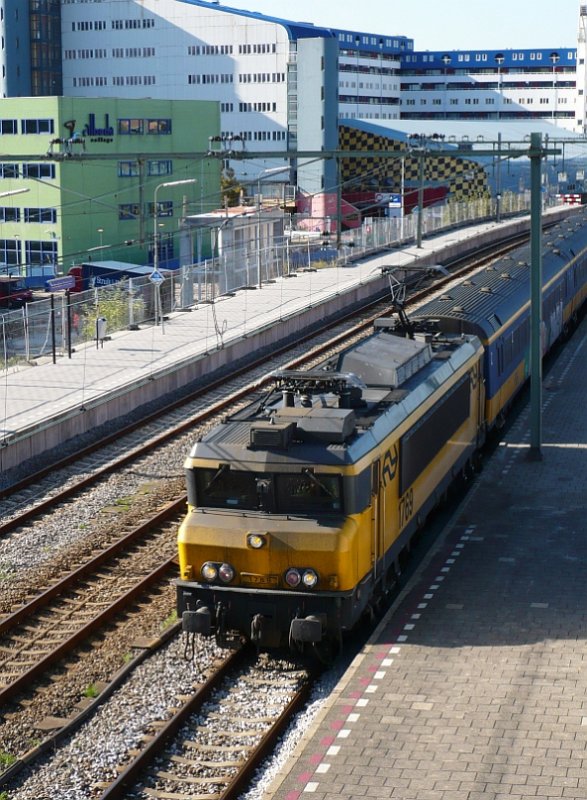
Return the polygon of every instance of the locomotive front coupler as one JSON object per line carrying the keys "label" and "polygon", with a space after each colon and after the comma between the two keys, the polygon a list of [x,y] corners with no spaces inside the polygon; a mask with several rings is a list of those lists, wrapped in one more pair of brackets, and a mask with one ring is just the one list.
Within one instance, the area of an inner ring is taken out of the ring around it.
{"label": "locomotive front coupler", "polygon": [[200,604],[198,600],[198,602],[196,610],[187,610],[182,613],[182,630],[187,633],[198,633],[204,636],[211,636],[211,614],[209,608]]}
{"label": "locomotive front coupler", "polygon": [[304,618],[296,617],[291,621],[290,630],[290,641],[301,644],[304,643],[318,643],[322,641],[323,635],[326,628],[327,619],[326,614],[317,614],[315,615],[310,615]]}

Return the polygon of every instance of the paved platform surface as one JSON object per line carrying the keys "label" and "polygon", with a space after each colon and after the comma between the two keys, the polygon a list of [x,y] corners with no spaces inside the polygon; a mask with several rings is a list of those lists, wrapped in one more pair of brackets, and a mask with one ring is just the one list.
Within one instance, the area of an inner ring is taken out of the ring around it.
{"label": "paved platform surface", "polygon": [[272,325],[287,316],[298,314],[309,306],[325,303],[356,285],[381,278],[381,266],[408,267],[438,257],[440,264],[444,252],[456,243],[472,243],[482,234],[494,231],[496,236],[517,222],[489,223],[453,230],[423,241],[421,249],[413,245],[379,254],[342,267],[321,269],[315,272],[299,272],[296,277],[265,285],[260,290],[244,291],[218,299],[213,305],[203,304],[186,313],[174,312],[163,326],[142,327],[139,331],[118,331],[99,349],[92,343],[79,347],[71,358],[60,357],[55,365],[50,358],[33,367],[12,369],[0,374],[0,444],[6,444],[69,410],[98,402],[107,395],[131,391],[133,386],[183,362],[211,352],[258,329]]}
{"label": "paved platform surface", "polygon": [[396,800],[531,800],[587,797],[587,417],[585,398],[587,394],[587,323],[585,319],[543,384],[542,461],[529,461],[529,408],[517,420],[485,467],[440,540],[361,653],[353,662],[277,782],[266,795],[266,800],[389,798]]}

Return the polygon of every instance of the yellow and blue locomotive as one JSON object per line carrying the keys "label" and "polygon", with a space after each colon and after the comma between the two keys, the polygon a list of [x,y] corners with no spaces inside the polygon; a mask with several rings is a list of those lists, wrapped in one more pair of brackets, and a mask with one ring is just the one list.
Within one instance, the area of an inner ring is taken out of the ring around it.
{"label": "yellow and blue locomotive", "polygon": [[263,647],[310,644],[330,648],[396,580],[398,555],[457,472],[468,466],[484,435],[483,350],[477,336],[425,335],[412,339],[394,334],[391,320],[380,320],[375,334],[311,372],[286,371],[276,374],[274,391],[260,404],[252,405],[230,417],[195,444],[186,462],[189,510],[179,532],[180,579],[177,584],[178,608],[187,631],[223,636],[235,630]]}

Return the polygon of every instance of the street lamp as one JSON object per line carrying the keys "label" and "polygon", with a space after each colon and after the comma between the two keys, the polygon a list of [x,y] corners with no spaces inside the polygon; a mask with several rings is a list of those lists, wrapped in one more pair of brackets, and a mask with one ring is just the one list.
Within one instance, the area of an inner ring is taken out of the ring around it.
{"label": "street lamp", "polygon": [[98,234],[99,232],[100,242],[100,246],[102,249],[103,245],[103,235],[104,229],[101,227],[97,229]]}
{"label": "street lamp", "polygon": [[257,179],[256,228],[257,269],[258,277],[258,288],[262,288],[262,270],[261,247],[261,181],[263,177],[291,170],[289,166],[282,167],[268,168],[263,170],[258,174]]}
{"label": "street lamp", "polygon": [[197,183],[197,179],[193,178],[168,182],[164,182],[156,186],[154,191],[153,206],[153,271],[150,279],[155,288],[156,316],[156,325],[157,323],[157,318],[160,314],[162,333],[164,333],[163,311],[161,302],[160,285],[163,279],[159,272],[159,257],[158,218],[157,193],[159,189]]}
{"label": "street lamp", "polygon": [[24,187],[19,189],[9,190],[4,192],[0,192],[0,198],[16,195],[23,193],[26,193],[30,191],[30,188],[26,188]]}
{"label": "street lamp", "polygon": [[160,188],[168,188],[177,186],[197,183],[197,179],[193,178],[161,183],[156,186],[154,191],[153,206],[153,244],[154,248],[153,255],[153,271],[157,273],[159,266],[159,256],[157,222],[158,217],[157,194]]}

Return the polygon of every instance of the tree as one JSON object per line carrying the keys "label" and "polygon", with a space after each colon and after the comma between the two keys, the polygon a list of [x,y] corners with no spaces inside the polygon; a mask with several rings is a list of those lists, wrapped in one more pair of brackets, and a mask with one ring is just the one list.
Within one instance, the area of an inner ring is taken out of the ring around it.
{"label": "tree", "polygon": [[223,170],[221,177],[221,193],[228,207],[234,207],[240,205],[243,188],[236,178],[235,175],[234,169],[227,167]]}

